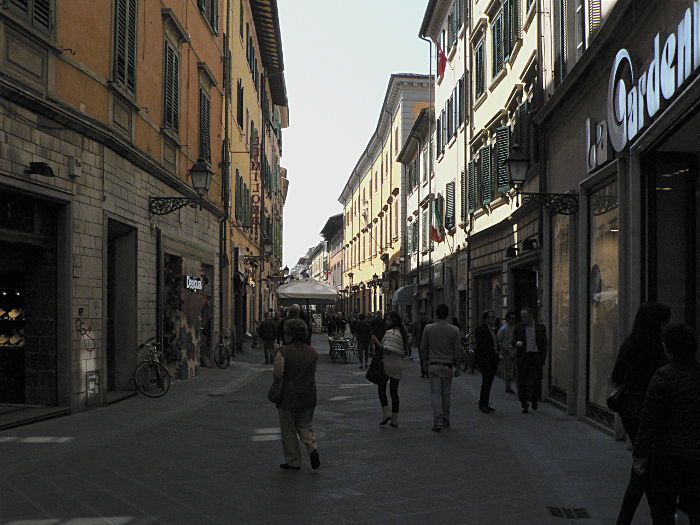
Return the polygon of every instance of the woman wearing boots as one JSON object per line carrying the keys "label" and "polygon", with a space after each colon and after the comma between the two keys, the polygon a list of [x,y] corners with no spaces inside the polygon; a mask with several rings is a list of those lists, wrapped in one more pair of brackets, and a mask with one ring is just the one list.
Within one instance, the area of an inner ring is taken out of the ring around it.
{"label": "woman wearing boots", "polygon": [[[378,394],[382,410],[382,418],[380,425],[390,424],[394,428],[398,427],[399,398],[398,387],[403,368],[403,358],[407,341],[407,336],[398,312],[392,311],[386,315],[386,325],[387,329],[381,343],[374,337],[375,346],[383,355],[383,361],[385,376],[385,380],[378,385]],[[386,392],[388,382],[392,404],[390,411]]]}

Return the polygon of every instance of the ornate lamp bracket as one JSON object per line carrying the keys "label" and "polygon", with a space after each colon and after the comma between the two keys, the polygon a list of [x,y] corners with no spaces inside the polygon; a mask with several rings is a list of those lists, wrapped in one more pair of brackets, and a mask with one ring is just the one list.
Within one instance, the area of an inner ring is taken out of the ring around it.
{"label": "ornate lamp bracket", "polygon": [[188,207],[196,208],[197,206],[201,206],[201,198],[173,197],[149,197],[149,214],[154,215],[166,215],[184,207]]}
{"label": "ornate lamp bracket", "polygon": [[523,199],[522,204],[525,205],[532,202],[551,211],[556,214],[567,215],[571,215],[577,213],[579,209],[579,205],[578,194],[574,193],[545,193],[519,192]]}

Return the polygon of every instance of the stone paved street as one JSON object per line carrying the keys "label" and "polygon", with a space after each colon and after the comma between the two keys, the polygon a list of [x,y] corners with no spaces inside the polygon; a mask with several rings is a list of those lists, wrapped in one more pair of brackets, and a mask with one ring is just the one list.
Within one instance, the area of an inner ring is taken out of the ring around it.
{"label": "stone paved street", "polygon": [[[116,405],[0,432],[0,523],[5,525],[283,524],[465,524],[478,525],[613,524],[631,460],[625,445],[545,404],[538,412],[523,416],[514,396],[503,393],[503,382],[494,383],[494,415],[483,415],[475,408],[480,376],[466,374],[454,381],[452,427],[440,434],[432,433],[427,380],[420,379],[418,360],[408,362],[400,388],[402,406],[400,429],[378,427],[380,413],[375,388],[367,382],[357,364],[333,363],[328,356],[325,338],[317,335],[314,342],[322,354],[318,371],[319,403],[315,418],[322,467],[312,472],[306,459],[301,472],[282,471],[277,465],[283,461],[276,412],[264,396],[271,379],[271,366],[262,365],[262,353],[248,349],[229,370],[208,370],[196,378],[175,384],[163,399],[130,398]],[[548,507],[586,508],[591,519],[554,518]],[[649,524],[648,511],[645,503],[635,523]]]}

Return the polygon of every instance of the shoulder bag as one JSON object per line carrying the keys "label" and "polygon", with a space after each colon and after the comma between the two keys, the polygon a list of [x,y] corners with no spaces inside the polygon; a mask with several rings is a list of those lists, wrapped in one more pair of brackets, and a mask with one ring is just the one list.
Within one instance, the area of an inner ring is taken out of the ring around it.
{"label": "shoulder bag", "polygon": [[[283,392],[284,386],[284,377],[280,378],[274,378],[273,382],[269,388],[267,395],[268,400],[274,404],[278,404],[282,399]],[[281,348],[279,351],[282,352]],[[281,355],[284,357],[284,354]]]}
{"label": "shoulder bag", "polygon": [[386,376],[383,365],[383,360],[380,354],[373,357],[371,361],[368,369],[365,375],[366,379],[372,383],[376,384],[380,384],[385,381]]}

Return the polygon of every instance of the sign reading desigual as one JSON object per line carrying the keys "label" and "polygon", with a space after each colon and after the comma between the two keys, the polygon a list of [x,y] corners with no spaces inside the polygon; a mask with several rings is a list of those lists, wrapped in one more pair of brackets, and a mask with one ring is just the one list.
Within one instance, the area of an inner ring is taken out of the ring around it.
{"label": "sign reading desigual", "polygon": [[202,278],[196,278],[188,276],[184,276],[184,284],[186,289],[194,291],[201,291],[203,288],[203,282]]}
{"label": "sign reading desigual", "polygon": [[608,97],[608,131],[611,143],[614,149],[619,152],[625,148],[628,142],[634,139],[647,123],[646,116],[651,121],[661,108],[662,100],[671,100],[679,89],[700,66],[700,0],[693,0],[678,25],[676,33],[663,35],[663,46],[661,33],[657,33],[652,44],[653,56],[646,70],[636,78],[632,59],[627,49],[621,49],[617,54],[613,63],[609,82]]}

